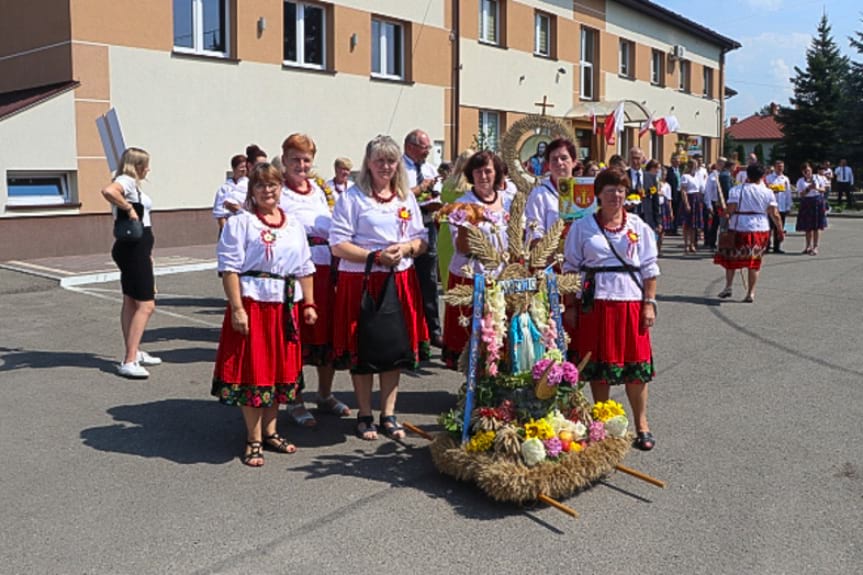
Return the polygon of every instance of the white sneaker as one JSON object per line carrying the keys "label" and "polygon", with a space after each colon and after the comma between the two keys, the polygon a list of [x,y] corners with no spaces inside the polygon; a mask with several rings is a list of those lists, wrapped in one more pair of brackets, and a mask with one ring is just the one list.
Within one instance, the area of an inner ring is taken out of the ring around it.
{"label": "white sneaker", "polygon": [[137,363],[143,366],[153,366],[158,365],[162,363],[162,359],[158,357],[153,356],[144,351],[139,351],[137,355]]}
{"label": "white sneaker", "polygon": [[147,379],[150,375],[148,371],[141,366],[138,362],[131,362],[129,363],[121,363],[118,367],[118,374],[124,377],[132,379]]}

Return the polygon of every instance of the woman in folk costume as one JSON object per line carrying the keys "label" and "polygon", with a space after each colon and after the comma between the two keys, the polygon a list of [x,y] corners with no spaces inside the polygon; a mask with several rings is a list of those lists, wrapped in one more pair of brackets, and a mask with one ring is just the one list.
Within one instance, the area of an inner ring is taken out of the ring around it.
{"label": "woman in folk costume", "polygon": [[818,251],[821,231],[827,227],[825,194],[827,187],[827,181],[819,174],[813,174],[813,170],[810,164],[804,163],[801,167],[802,176],[797,182],[796,189],[801,202],[796,223],[796,231],[804,231],[806,236],[806,246],[802,253],[812,255],[818,255]]}
{"label": "woman in folk costume", "polygon": [[526,241],[530,244],[539,241],[559,218],[559,196],[558,183],[561,178],[570,178],[575,161],[576,148],[572,141],[564,138],[558,138],[550,142],[545,149],[545,158],[548,163],[550,172],[549,177],[541,179],[538,185],[530,192],[525,209],[525,215],[527,224],[526,235]]}
{"label": "woman in folk costume", "polygon": [[680,184],[681,196],[681,222],[683,227],[684,253],[696,253],[698,230],[703,229],[703,191],[696,174],[697,164],[696,160],[690,159],[686,163]]}
{"label": "woman in folk costume", "polygon": [[[491,245],[501,252],[508,250],[506,233],[509,204],[501,188],[504,180],[503,161],[490,151],[481,151],[472,155],[464,167],[463,173],[472,187],[454,203],[442,209],[450,226],[454,255],[449,265],[448,290],[458,285],[473,285],[473,279],[467,273],[467,268],[473,273],[493,272],[495,270],[484,270],[482,264],[470,255],[467,230],[471,227],[478,229],[489,239]],[[458,359],[469,338],[470,330],[471,306],[457,306],[447,305],[445,311],[442,358],[449,369],[457,369]]]}
{"label": "woman in folk costume", "polygon": [[[334,256],[340,258],[338,280],[333,320],[335,324],[334,349],[337,367],[350,367],[357,402],[358,414],[355,433],[364,440],[376,440],[378,430],[372,415],[372,393],[374,370],[366,369],[358,355],[358,328],[366,267],[370,257],[373,263],[368,282],[369,295],[376,300],[392,270],[414,367],[429,355],[429,335],[424,316],[422,297],[414,266],[414,258],[426,249],[427,232],[415,196],[410,192],[401,151],[397,143],[388,136],[378,136],[367,144],[365,154],[356,184],[339,196],[333,213],[330,241]],[[381,390],[380,407],[380,431],[390,437],[403,439],[405,432],[394,416],[401,369],[396,368],[378,372]]]}
{"label": "woman in folk costume", "polygon": [[570,350],[577,362],[590,354],[589,361],[581,372],[581,379],[589,381],[594,402],[609,400],[609,386],[623,384],[632,410],[637,432],[636,447],[643,450],[652,450],[656,441],[650,430],[647,418],[648,384],[654,376],[650,331],[656,319],[656,285],[659,272],[655,234],[637,215],[625,212],[624,201],[631,185],[624,170],[609,167],[595,179],[595,193],[599,201],[599,210],[591,217],[582,218],[574,223],[565,240],[563,272],[580,272],[583,288],[578,301],[568,301],[565,325],[571,336]]}
{"label": "woman in folk costume", "polygon": [[303,226],[295,217],[287,215],[280,207],[281,173],[269,163],[255,165],[250,175],[245,211],[230,218],[223,229],[217,249],[218,265],[228,302],[221,332],[211,392],[224,404],[240,406],[247,430],[247,443],[242,462],[255,468],[264,464],[263,447],[282,453],[293,453],[297,449],[278,434],[276,425],[277,405],[293,401],[303,376],[300,337],[300,321],[308,325],[314,324],[317,319],[313,285],[314,266]]}
{"label": "woman in folk costume", "polygon": [[[283,184],[279,206],[288,214],[296,218],[303,225],[316,270],[314,285],[318,319],[315,324],[302,326],[303,360],[305,365],[316,366],[318,385],[316,401],[319,412],[343,416],[350,416],[350,409],[332,394],[334,374],[332,349],[333,325],[331,313],[335,299],[335,270],[332,266],[329,238],[334,193],[321,178],[315,178],[310,175],[316,152],[316,145],[309,136],[302,134],[292,134],[282,143]],[[292,421],[300,426],[311,427],[316,426],[316,420],[305,407],[300,392],[295,403],[286,407]]]}

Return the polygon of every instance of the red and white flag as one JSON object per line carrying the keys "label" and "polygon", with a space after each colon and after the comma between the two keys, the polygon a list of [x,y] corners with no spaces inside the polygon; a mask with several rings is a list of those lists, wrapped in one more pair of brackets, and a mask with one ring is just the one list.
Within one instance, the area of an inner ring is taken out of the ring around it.
{"label": "red and white flag", "polygon": [[622,131],[624,127],[624,103],[622,100],[613,111],[606,117],[604,125],[604,134],[606,141],[609,145],[614,145],[616,138],[616,133]]}
{"label": "red and white flag", "polygon": [[664,135],[676,132],[679,128],[679,123],[676,117],[672,115],[659,118],[659,119],[653,122],[653,126],[654,130],[657,135]]}
{"label": "red and white flag", "polygon": [[592,130],[592,134],[595,135],[598,133],[598,125],[597,120],[596,111],[594,107],[591,107],[591,114]]}
{"label": "red and white flag", "polygon": [[645,122],[641,125],[639,129],[638,136],[640,138],[652,128],[653,120],[654,116],[654,112],[651,112],[649,116]]}

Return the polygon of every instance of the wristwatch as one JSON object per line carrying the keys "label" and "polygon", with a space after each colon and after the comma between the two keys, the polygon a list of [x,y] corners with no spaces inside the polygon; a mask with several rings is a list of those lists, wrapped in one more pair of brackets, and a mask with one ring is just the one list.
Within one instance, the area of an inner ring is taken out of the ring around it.
{"label": "wristwatch", "polygon": [[656,299],[652,298],[644,298],[642,303],[648,303],[652,305],[654,309],[655,314],[658,315],[658,304]]}

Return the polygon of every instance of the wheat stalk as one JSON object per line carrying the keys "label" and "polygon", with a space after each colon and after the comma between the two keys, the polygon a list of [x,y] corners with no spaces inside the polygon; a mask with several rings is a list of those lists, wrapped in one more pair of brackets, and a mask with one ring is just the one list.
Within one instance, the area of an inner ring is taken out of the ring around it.
{"label": "wheat stalk", "polygon": [[467,306],[472,304],[473,300],[473,285],[457,285],[446,292],[442,297],[445,303],[455,306]]}
{"label": "wheat stalk", "polygon": [[520,261],[524,255],[525,242],[524,241],[525,231],[523,221],[527,198],[527,194],[519,192],[516,195],[510,207],[510,217],[507,230],[508,248],[510,255],[509,262],[515,262]]}
{"label": "wheat stalk", "polygon": [[501,255],[494,247],[480,229],[473,227],[466,227],[469,251],[475,257],[489,270],[495,270],[501,261]]}
{"label": "wheat stalk", "polygon": [[545,234],[530,252],[530,265],[534,268],[540,268],[546,266],[550,258],[558,248],[561,236],[564,226],[564,221],[559,219],[547,230]]}
{"label": "wheat stalk", "polygon": [[577,274],[568,273],[558,276],[558,287],[560,294],[568,294],[575,293],[581,289],[581,277]]}

